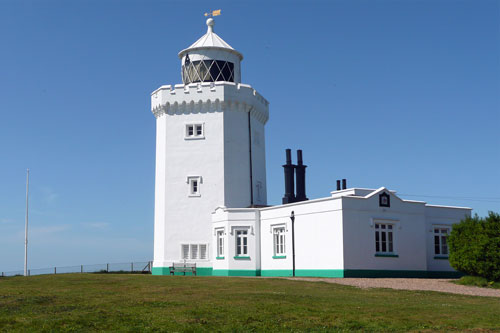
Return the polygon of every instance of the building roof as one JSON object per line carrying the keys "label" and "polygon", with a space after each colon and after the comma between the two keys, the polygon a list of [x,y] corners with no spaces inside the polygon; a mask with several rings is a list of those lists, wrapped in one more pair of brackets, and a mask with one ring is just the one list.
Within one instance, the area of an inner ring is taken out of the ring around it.
{"label": "building roof", "polygon": [[188,52],[196,50],[205,49],[213,49],[224,50],[237,55],[242,61],[243,55],[232,47],[214,32],[214,29],[213,29],[215,22],[211,17],[206,21],[207,27],[207,33],[197,40],[197,41],[187,48],[178,53],[179,58],[181,58]]}

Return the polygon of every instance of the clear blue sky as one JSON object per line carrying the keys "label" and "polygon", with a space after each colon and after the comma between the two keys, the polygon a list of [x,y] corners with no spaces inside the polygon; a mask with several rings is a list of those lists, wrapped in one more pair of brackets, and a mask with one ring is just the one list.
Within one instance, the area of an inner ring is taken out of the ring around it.
{"label": "clear blue sky", "polygon": [[338,178],[347,178],[349,186],[376,188],[384,186],[397,191],[402,197],[436,204],[468,206],[480,215],[500,210],[500,13],[499,1],[328,1],[322,2],[258,1],[18,1],[2,0],[0,6],[0,271],[22,269],[24,250],[25,171],[31,169],[30,268],[152,259],[153,251],[155,120],[150,111],[150,93],[161,85],[181,83],[179,53],[206,32],[204,11],[222,8],[222,16],[216,18],[215,32],[245,56],[242,66],[242,82],[250,84],[270,101],[270,119],[266,127],[268,203],[279,204],[283,193],[284,148],[303,149],[307,172],[307,193],[310,199],[328,196]]}

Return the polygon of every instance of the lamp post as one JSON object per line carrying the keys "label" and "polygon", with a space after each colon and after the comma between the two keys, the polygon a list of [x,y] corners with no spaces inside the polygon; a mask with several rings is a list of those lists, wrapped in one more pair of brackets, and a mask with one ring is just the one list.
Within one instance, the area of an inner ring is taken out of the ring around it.
{"label": "lamp post", "polygon": [[294,211],[292,211],[290,217],[292,225],[292,256],[293,268],[292,273],[294,278],[295,276],[295,246],[294,233],[295,235],[294,228],[294,224],[295,218]]}
{"label": "lamp post", "polygon": [[27,169],[26,188],[26,206],[25,227],[25,248],[24,269],[24,276],[28,276],[27,264],[28,256],[27,248],[28,242],[28,209],[29,189],[29,169]]}

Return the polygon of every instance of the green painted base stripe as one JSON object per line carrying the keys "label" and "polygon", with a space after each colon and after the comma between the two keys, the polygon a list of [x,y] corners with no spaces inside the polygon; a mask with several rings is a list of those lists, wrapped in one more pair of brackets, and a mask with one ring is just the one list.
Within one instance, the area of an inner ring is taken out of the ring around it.
{"label": "green painted base stripe", "polygon": [[261,272],[261,276],[272,277],[289,277],[293,276],[293,274],[292,270],[262,270]]}
{"label": "green painted base stripe", "polygon": [[[298,269],[294,272],[296,277],[324,277],[339,278],[344,277],[344,273],[342,269],[334,270],[314,270]],[[274,277],[290,277],[294,275],[292,270],[261,270],[261,276]]]}
{"label": "green painted base stripe", "polygon": [[[197,266],[196,271],[197,276],[211,276],[212,274],[213,268],[211,267],[198,267]],[[153,267],[152,270],[152,275],[170,275],[170,271],[169,267]],[[177,276],[190,276],[193,274],[190,272],[186,272],[185,274],[182,272],[175,272],[174,275]]]}
{"label": "green painted base stripe", "polygon": [[[396,278],[400,277],[413,278],[457,278],[463,276],[464,274],[460,272],[450,271],[419,271],[397,270],[317,270],[299,270],[296,270],[296,277],[324,277],[339,278],[346,277],[344,278],[353,277],[369,277],[374,278],[381,277]],[[292,270],[261,270],[261,276],[272,277],[289,277],[293,276]]]}
{"label": "green painted base stripe", "polygon": [[349,270],[344,270],[344,277],[356,277],[379,278],[444,278],[456,278],[464,275],[463,273],[454,271],[430,271],[408,270]]}
{"label": "green painted base stripe", "polygon": [[169,268],[167,267],[153,267],[152,270],[152,275],[169,275]]}
{"label": "green painted base stripe", "polygon": [[395,254],[375,254],[375,257],[394,257],[396,258],[400,256],[396,254]]}
{"label": "green painted base stripe", "polygon": [[466,275],[466,274],[461,272],[455,271],[428,271],[428,278],[459,278]]}
{"label": "green painted base stripe", "polygon": [[259,270],[220,270],[214,269],[212,273],[215,276],[261,276],[261,271]]}
{"label": "green painted base stripe", "polygon": [[344,270],[340,269],[321,269],[317,270],[311,269],[297,269],[295,273],[295,276],[300,277],[325,277],[340,278],[344,277]]}
{"label": "green painted base stripe", "polygon": [[[361,277],[380,278],[384,277],[393,278],[458,278],[466,275],[456,271],[429,271],[407,270],[351,270],[353,269],[343,270],[339,269],[335,270],[313,270],[297,269],[295,273],[296,277],[325,277],[338,278]],[[278,277],[289,277],[293,276],[292,270],[221,270],[214,269],[211,267],[197,267],[197,276],[255,276]],[[152,275],[170,275],[169,267],[152,267]],[[183,276],[185,273],[174,273],[178,276]],[[189,271],[186,276],[193,275]]]}

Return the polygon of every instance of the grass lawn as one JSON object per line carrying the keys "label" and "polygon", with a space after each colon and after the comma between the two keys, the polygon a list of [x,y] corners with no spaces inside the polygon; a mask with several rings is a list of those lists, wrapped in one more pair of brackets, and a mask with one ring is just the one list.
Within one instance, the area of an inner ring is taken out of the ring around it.
{"label": "grass lawn", "polygon": [[500,300],[496,298],[474,297],[432,292],[403,291],[384,289],[363,290],[352,287],[325,283],[256,278],[202,277],[180,277],[114,274],[65,274],[25,277],[0,278],[0,331],[14,330],[21,331],[102,331],[197,331],[201,330],[220,331],[284,331],[391,330],[396,331],[407,330],[426,331],[431,330],[500,329]]}

